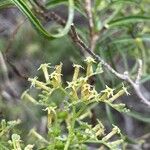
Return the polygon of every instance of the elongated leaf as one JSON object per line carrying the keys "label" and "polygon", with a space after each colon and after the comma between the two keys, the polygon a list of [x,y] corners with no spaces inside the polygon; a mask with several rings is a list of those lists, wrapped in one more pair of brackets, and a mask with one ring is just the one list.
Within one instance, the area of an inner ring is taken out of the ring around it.
{"label": "elongated leaf", "polygon": [[150,80],[150,75],[146,75],[141,81],[141,83],[144,83]]}
{"label": "elongated leaf", "polygon": [[[48,1],[46,4],[47,9],[48,8],[52,8],[58,6],[62,4],[68,5],[68,0],[50,0],[52,1]],[[79,2],[78,1],[74,1],[74,9],[76,9],[81,15],[86,16],[83,10],[82,9],[82,8]]]}
{"label": "elongated leaf", "polygon": [[133,38],[129,37],[125,37],[117,39],[114,39],[113,42],[112,40],[110,44],[119,43],[131,43],[135,42],[136,39],[138,39],[142,41],[146,41],[149,42],[150,40],[150,36],[145,35],[147,36],[142,35],[144,36],[142,36]]}
{"label": "elongated leaf", "polygon": [[[103,24],[99,30],[101,30],[105,24],[106,24],[112,20],[113,20],[113,19],[120,11],[122,9],[123,5],[118,5],[118,6],[112,14],[101,24]],[[99,19],[99,21],[100,21],[100,20]]]}
{"label": "elongated leaf", "polygon": [[28,18],[32,24],[33,24],[37,31],[45,37],[49,39],[52,39],[64,36],[66,34],[67,34],[73,21],[74,15],[74,1],[72,0],[68,0],[69,4],[69,6],[68,19],[65,27],[57,34],[52,34],[46,31],[43,26],[37,18],[32,12],[28,6],[25,2],[24,0],[10,0],[28,17]]}
{"label": "elongated leaf", "polygon": [[133,23],[143,21],[150,21],[150,17],[148,16],[130,16],[126,17],[123,17],[112,21],[108,23],[108,27],[118,26],[130,23]]}
{"label": "elongated leaf", "polygon": [[123,3],[130,3],[128,4],[132,3],[130,4],[136,3],[134,4],[139,4],[139,1],[135,0],[116,0],[112,1],[112,3],[116,4],[120,3],[118,4]]}
{"label": "elongated leaf", "polygon": [[68,1],[66,0],[53,0],[49,1],[45,4],[50,7],[50,6],[54,6],[59,5],[63,3],[66,3]]}
{"label": "elongated leaf", "polygon": [[149,116],[145,116],[142,114],[132,111],[128,112],[125,113],[125,114],[134,118],[138,120],[143,122],[150,123],[150,117]]}

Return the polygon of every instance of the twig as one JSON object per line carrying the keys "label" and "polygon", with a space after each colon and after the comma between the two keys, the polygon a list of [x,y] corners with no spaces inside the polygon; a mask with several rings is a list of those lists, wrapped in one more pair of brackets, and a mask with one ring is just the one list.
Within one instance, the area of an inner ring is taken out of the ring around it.
{"label": "twig", "polygon": [[[89,25],[90,34],[94,33],[93,32],[94,25],[93,20],[92,8],[92,4],[91,0],[85,0],[85,8],[88,19]],[[91,34],[91,36],[92,36],[92,35]]]}
{"label": "twig", "polygon": [[94,27],[94,23],[92,11],[92,1],[90,0],[85,0],[85,10],[88,18],[90,35],[89,44],[90,42],[89,48],[90,46],[91,51],[94,51],[96,44],[97,41],[99,37],[99,33],[100,32],[96,33]]}
{"label": "twig", "polygon": [[139,67],[137,75],[137,78],[135,82],[137,83],[135,84],[139,84],[142,74],[142,60],[139,59],[138,61]]}

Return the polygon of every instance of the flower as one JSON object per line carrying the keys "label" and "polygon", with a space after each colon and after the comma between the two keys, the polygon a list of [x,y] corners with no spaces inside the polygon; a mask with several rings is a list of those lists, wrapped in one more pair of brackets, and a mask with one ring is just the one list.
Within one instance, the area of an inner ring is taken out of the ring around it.
{"label": "flower", "polygon": [[93,75],[93,68],[92,64],[97,62],[93,59],[94,58],[88,57],[85,59],[86,65],[87,63],[87,67],[86,76],[88,77]]}
{"label": "flower", "polygon": [[36,82],[38,78],[37,76],[33,78],[30,78],[27,80],[31,82],[31,86],[29,87],[35,87]]}
{"label": "flower", "polygon": [[94,87],[93,88],[90,84],[84,83],[81,88],[81,99],[86,100],[90,100],[94,98],[97,98],[98,94]]}
{"label": "flower", "polygon": [[56,88],[60,87],[62,83],[61,77],[62,73],[61,75],[62,65],[62,63],[59,64],[61,65],[56,65],[55,68],[54,72],[53,72],[49,75],[50,77],[50,82],[53,87]]}
{"label": "flower", "polygon": [[105,129],[102,123],[98,120],[98,124],[93,127],[95,128],[91,129],[95,132],[97,138],[98,135],[99,136],[104,135],[104,131]]}
{"label": "flower", "polygon": [[27,98],[25,99],[27,99],[31,102],[35,104],[39,104],[32,96],[28,94],[28,90],[25,91],[25,93],[24,91],[21,97],[21,99]]}
{"label": "flower", "polygon": [[108,141],[112,136],[116,134],[120,134],[121,131],[120,130],[117,126],[113,125],[114,127],[111,132],[106,135],[106,136],[102,138],[102,141]]}
{"label": "flower", "polygon": [[50,63],[44,63],[46,64],[41,64],[39,68],[38,69],[38,70],[42,69],[43,72],[47,83],[48,81],[49,83],[49,79],[48,68],[50,68]]}
{"label": "flower", "polygon": [[70,88],[71,90],[70,94],[73,98],[74,99],[78,99],[78,94],[77,93],[78,87],[78,83],[75,81],[71,81],[73,82],[67,82],[68,86],[67,85],[66,89]]}
{"label": "flower", "polygon": [[130,94],[127,90],[127,89],[124,85],[124,83],[122,83],[123,87],[122,88],[127,95],[131,95]]}
{"label": "flower", "polygon": [[107,94],[107,98],[110,98],[108,97],[115,95],[113,93],[115,89],[113,89],[109,87],[106,85],[106,89],[100,92],[105,93]]}
{"label": "flower", "polygon": [[34,78],[30,78],[27,80],[31,82],[31,88],[32,86],[35,87],[36,86],[41,89],[48,91],[50,91],[50,88],[46,86],[46,84],[42,82],[37,80],[39,78],[35,77]]}
{"label": "flower", "polygon": [[47,111],[47,116],[48,120],[47,118],[48,122],[47,120],[48,128],[51,124],[53,119],[56,119],[56,110],[55,112],[56,107],[47,107],[47,108],[43,110],[46,111]]}
{"label": "flower", "polygon": [[85,69],[80,65],[74,64],[73,63],[74,71],[73,77],[72,81],[76,81],[78,77],[80,69],[81,68]]}

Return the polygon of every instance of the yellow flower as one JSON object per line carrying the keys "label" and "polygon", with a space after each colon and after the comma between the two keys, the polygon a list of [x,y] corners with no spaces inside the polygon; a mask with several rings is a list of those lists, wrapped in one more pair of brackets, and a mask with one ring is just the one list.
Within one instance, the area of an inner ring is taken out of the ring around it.
{"label": "yellow flower", "polygon": [[90,88],[91,88],[89,84],[85,83],[87,84],[84,84],[81,88],[81,99],[86,100],[89,98],[90,94]]}
{"label": "yellow flower", "polygon": [[47,108],[43,110],[46,111],[47,111],[47,122],[49,128],[52,123],[53,119],[56,119],[56,110],[55,112],[56,107],[47,107]]}
{"label": "yellow flower", "polygon": [[127,90],[127,89],[122,82],[123,87],[122,88],[127,95],[131,95],[130,94]]}
{"label": "yellow flower", "polygon": [[76,81],[78,77],[80,69],[81,68],[85,69],[80,65],[74,64],[73,63],[74,71],[73,77],[72,81]]}
{"label": "yellow flower", "polygon": [[30,78],[27,80],[31,82],[31,88],[32,86],[35,87],[36,86],[41,89],[48,91],[50,91],[50,88],[46,86],[46,84],[42,82],[37,80],[37,77],[33,77],[35,78]]}
{"label": "yellow flower", "polygon": [[48,68],[50,68],[50,63],[44,63],[46,64],[41,64],[39,68],[38,69],[38,70],[42,69],[43,72],[45,77],[46,82],[49,82],[49,79]]}
{"label": "yellow flower", "polygon": [[87,57],[85,61],[87,65],[86,77],[87,76],[88,77],[92,75],[93,75],[93,65],[92,67],[93,63],[96,63],[94,59],[90,57]]}
{"label": "yellow flower", "polygon": [[94,89],[96,88],[94,88],[89,84],[86,83],[82,85],[81,90],[81,99],[86,100],[90,100],[94,98],[97,98],[98,94],[96,90]]}
{"label": "yellow flower", "polygon": [[32,96],[28,94],[28,90],[27,90],[24,92],[23,93],[21,97],[21,99],[25,99],[24,98],[35,104],[39,104]]}
{"label": "yellow flower", "polygon": [[95,126],[94,127],[92,130],[95,132],[97,138],[98,135],[99,136],[104,135],[104,131],[105,129],[102,123],[98,120],[98,124]]}
{"label": "yellow flower", "polygon": [[55,68],[54,72],[50,74],[50,82],[53,87],[56,88],[60,87],[62,83],[61,77],[62,73],[61,75],[62,65],[62,63],[59,64],[61,65],[56,65]]}
{"label": "yellow flower", "polygon": [[52,88],[56,88],[60,87],[62,83],[61,82],[61,74],[58,74],[55,70],[54,72],[50,74],[50,84],[54,87]]}
{"label": "yellow flower", "polygon": [[102,141],[106,141],[112,137],[112,136],[116,134],[120,134],[120,130],[117,126],[113,125],[114,127],[111,132],[107,134],[103,139],[102,137]]}
{"label": "yellow flower", "polygon": [[76,81],[71,81],[73,82],[67,82],[68,86],[67,85],[66,89],[70,88],[71,90],[70,95],[71,95],[73,99],[78,99],[78,93],[77,95],[78,85]]}
{"label": "yellow flower", "polygon": [[34,147],[35,146],[30,144],[26,146],[24,150],[33,150]]}
{"label": "yellow flower", "polygon": [[114,93],[113,95],[114,89],[111,88],[106,85],[106,89],[100,92],[105,93],[106,93],[108,99],[111,95],[113,98]]}

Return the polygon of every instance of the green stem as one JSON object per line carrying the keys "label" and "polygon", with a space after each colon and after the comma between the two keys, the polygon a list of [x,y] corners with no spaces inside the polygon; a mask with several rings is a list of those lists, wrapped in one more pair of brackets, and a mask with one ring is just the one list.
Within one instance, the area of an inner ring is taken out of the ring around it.
{"label": "green stem", "polygon": [[70,144],[74,134],[74,128],[76,117],[76,110],[74,105],[73,107],[73,113],[72,120],[69,124],[71,125],[68,127],[69,133],[68,134],[68,138],[64,148],[64,150],[68,150]]}

